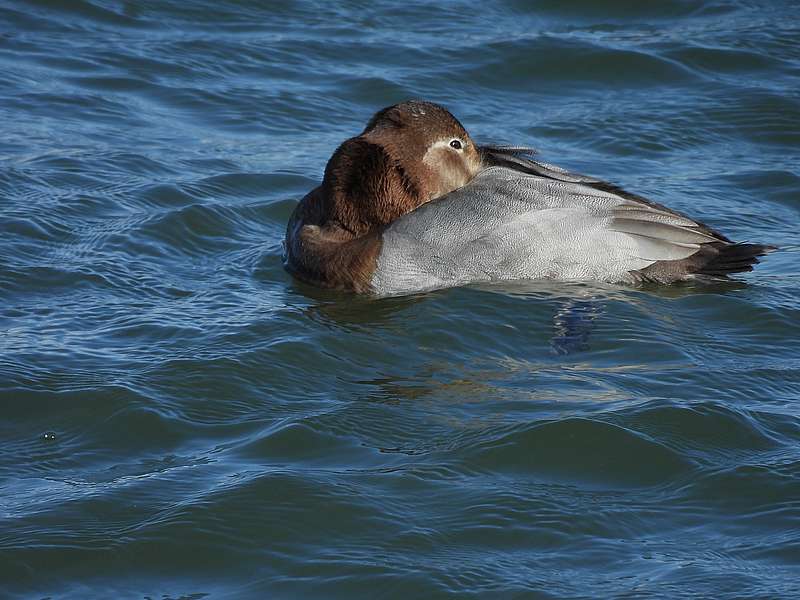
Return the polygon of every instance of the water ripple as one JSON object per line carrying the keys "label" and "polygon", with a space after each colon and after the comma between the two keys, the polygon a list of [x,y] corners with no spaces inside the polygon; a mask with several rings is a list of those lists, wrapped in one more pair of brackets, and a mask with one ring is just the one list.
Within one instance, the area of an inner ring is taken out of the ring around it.
{"label": "water ripple", "polygon": [[[800,391],[797,210],[800,197],[799,9],[790,2],[718,0],[532,2],[446,3],[199,2],[7,0],[0,5],[0,396],[5,412],[0,434],[0,583],[9,598],[163,597],[480,598],[629,597],[796,598],[800,535]],[[411,97],[428,98],[450,106],[478,140],[534,144],[546,160],[599,176],[698,217],[736,239],[774,243],[782,248],[737,283],[634,290],[620,286],[536,282],[454,289],[381,302],[313,288],[292,280],[280,263],[285,225],[298,200],[320,182],[327,157],[378,108]]]}

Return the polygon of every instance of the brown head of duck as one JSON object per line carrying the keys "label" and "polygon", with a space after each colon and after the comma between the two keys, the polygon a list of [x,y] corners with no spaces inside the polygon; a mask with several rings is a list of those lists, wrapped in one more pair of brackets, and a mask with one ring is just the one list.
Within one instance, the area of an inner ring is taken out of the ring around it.
{"label": "brown head of duck", "polygon": [[286,266],[299,279],[321,286],[367,293],[381,246],[381,233],[390,223],[420,206],[465,185],[482,169],[481,152],[459,121],[447,110],[436,104],[420,101],[407,101],[384,109],[375,114],[361,134],[345,141],[333,154],[326,167],[323,182],[300,202],[288,224],[286,239]]}

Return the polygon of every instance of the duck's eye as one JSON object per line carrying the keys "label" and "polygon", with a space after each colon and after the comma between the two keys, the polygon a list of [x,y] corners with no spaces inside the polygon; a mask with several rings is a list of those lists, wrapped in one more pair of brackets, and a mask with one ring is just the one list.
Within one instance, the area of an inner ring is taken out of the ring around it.
{"label": "duck's eye", "polygon": [[451,148],[458,150],[461,150],[463,146],[461,141],[457,139],[452,139],[449,144]]}

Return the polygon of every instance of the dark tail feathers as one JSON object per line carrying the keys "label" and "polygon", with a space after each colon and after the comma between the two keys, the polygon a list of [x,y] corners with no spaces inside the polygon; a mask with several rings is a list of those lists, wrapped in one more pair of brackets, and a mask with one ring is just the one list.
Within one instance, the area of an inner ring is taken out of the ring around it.
{"label": "dark tail feathers", "polygon": [[777,249],[775,246],[761,244],[741,243],[714,245],[718,252],[707,262],[694,272],[699,275],[705,275],[717,277],[722,277],[732,274],[752,271],[754,265],[759,263],[758,257],[763,256]]}

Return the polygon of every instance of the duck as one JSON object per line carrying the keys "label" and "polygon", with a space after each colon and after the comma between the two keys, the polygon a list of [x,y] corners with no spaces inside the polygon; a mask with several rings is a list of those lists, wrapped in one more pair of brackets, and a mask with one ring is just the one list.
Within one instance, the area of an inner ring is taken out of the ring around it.
{"label": "duck", "polygon": [[341,143],[328,161],[321,184],[300,200],[288,222],[284,245],[284,267],[297,279],[314,286],[379,297],[405,295],[470,284],[519,280],[590,281],[633,285],[728,279],[731,275],[751,271],[760,258],[776,248],[766,244],[734,242],[706,224],[612,184],[534,159],[536,151],[526,146],[477,145],[461,123],[443,105],[421,100],[408,100],[375,112],[361,133]]}

